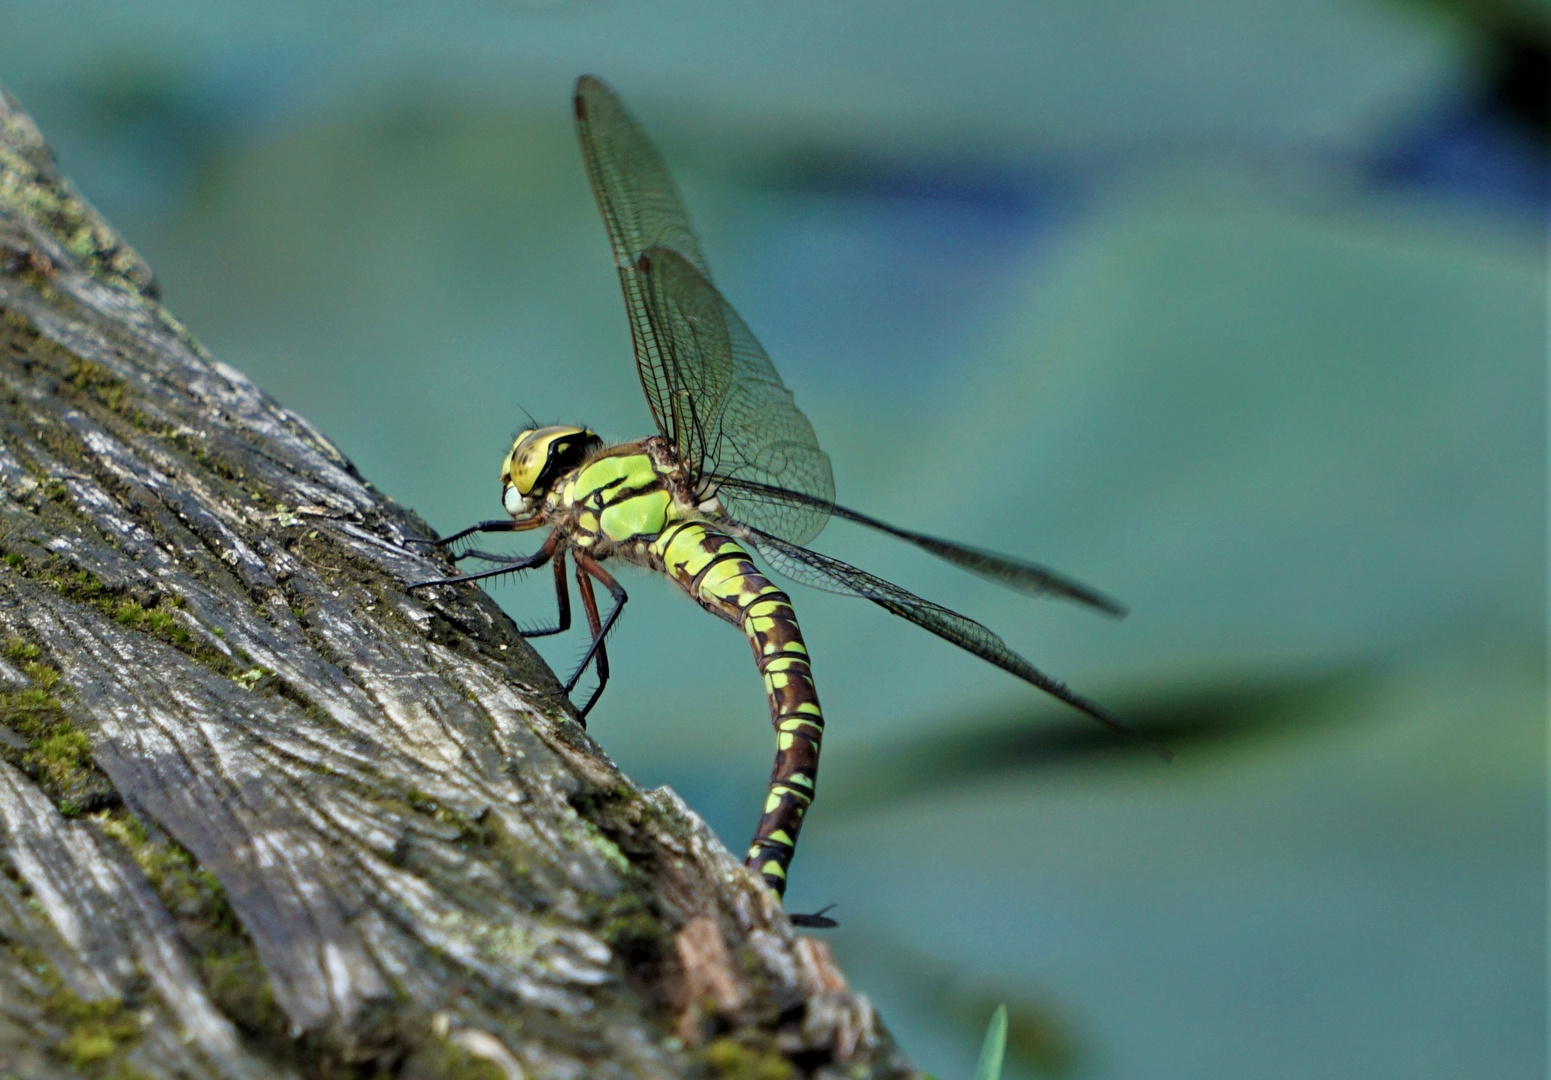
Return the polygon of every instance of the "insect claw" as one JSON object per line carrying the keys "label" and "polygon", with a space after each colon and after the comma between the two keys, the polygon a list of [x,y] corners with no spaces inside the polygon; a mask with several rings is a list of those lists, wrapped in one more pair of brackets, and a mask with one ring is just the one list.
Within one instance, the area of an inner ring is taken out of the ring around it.
{"label": "insect claw", "polygon": [[577,723],[584,731],[587,729],[586,718],[587,712],[591,705],[590,701],[587,707],[580,709],[576,708],[575,703],[571,701],[569,691],[563,690],[558,693],[548,696],[558,697],[564,700],[571,705],[576,714]]}

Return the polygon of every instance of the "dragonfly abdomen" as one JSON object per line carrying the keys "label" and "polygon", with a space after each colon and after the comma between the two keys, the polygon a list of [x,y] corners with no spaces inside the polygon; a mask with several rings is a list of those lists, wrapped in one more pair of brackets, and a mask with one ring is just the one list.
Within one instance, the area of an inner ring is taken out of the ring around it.
{"label": "dragonfly abdomen", "polygon": [[745,861],[779,895],[784,894],[787,872],[805,813],[813,798],[824,723],[803,638],[789,597],[761,574],[738,540],[699,521],[683,522],[664,533],[653,546],[665,569],[700,605],[741,628],[749,640],[764,683],[778,745],[764,811]]}

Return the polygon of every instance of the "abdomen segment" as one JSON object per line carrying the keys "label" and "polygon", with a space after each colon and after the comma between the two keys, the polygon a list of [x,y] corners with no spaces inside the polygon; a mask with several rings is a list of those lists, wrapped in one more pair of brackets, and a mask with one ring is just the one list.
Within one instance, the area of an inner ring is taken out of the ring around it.
{"label": "abdomen segment", "polygon": [[741,545],[734,538],[698,522],[685,522],[666,531],[653,545],[665,568],[701,606],[740,627],[750,641],[765,687],[778,746],[764,810],[745,862],[779,895],[784,893],[788,869],[805,813],[813,798],[824,723],[805,646],[792,605],[786,594],[762,575]]}

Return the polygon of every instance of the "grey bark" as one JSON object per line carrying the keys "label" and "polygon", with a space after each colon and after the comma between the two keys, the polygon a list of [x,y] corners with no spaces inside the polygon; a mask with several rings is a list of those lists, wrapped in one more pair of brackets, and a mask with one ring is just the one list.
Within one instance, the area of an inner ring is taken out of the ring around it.
{"label": "grey bark", "polygon": [[420,519],[373,489],[320,433],[209,355],[159,303],[150,270],[61,177],[33,122],[0,90],[0,884],[0,1077],[152,1077],[892,1077],[912,1074],[864,999],[851,992],[820,941],[795,935],[776,902],[669,789],[639,789],[586,736],[554,678],[495,604],[471,586],[407,594],[404,583],[445,574],[448,564],[408,543],[432,535]]}

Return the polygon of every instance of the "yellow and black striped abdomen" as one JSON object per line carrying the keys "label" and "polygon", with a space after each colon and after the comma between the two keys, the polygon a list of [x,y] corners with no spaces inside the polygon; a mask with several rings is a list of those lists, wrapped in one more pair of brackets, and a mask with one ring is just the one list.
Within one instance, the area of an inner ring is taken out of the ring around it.
{"label": "yellow and black striped abdomen", "polygon": [[761,574],[746,551],[734,538],[700,522],[683,522],[666,530],[652,546],[666,571],[703,607],[739,627],[749,639],[763,680],[779,744],[764,811],[746,861],[779,895],[784,893],[787,871],[806,810],[813,798],[824,723],[810,668],[808,654],[789,597]]}

